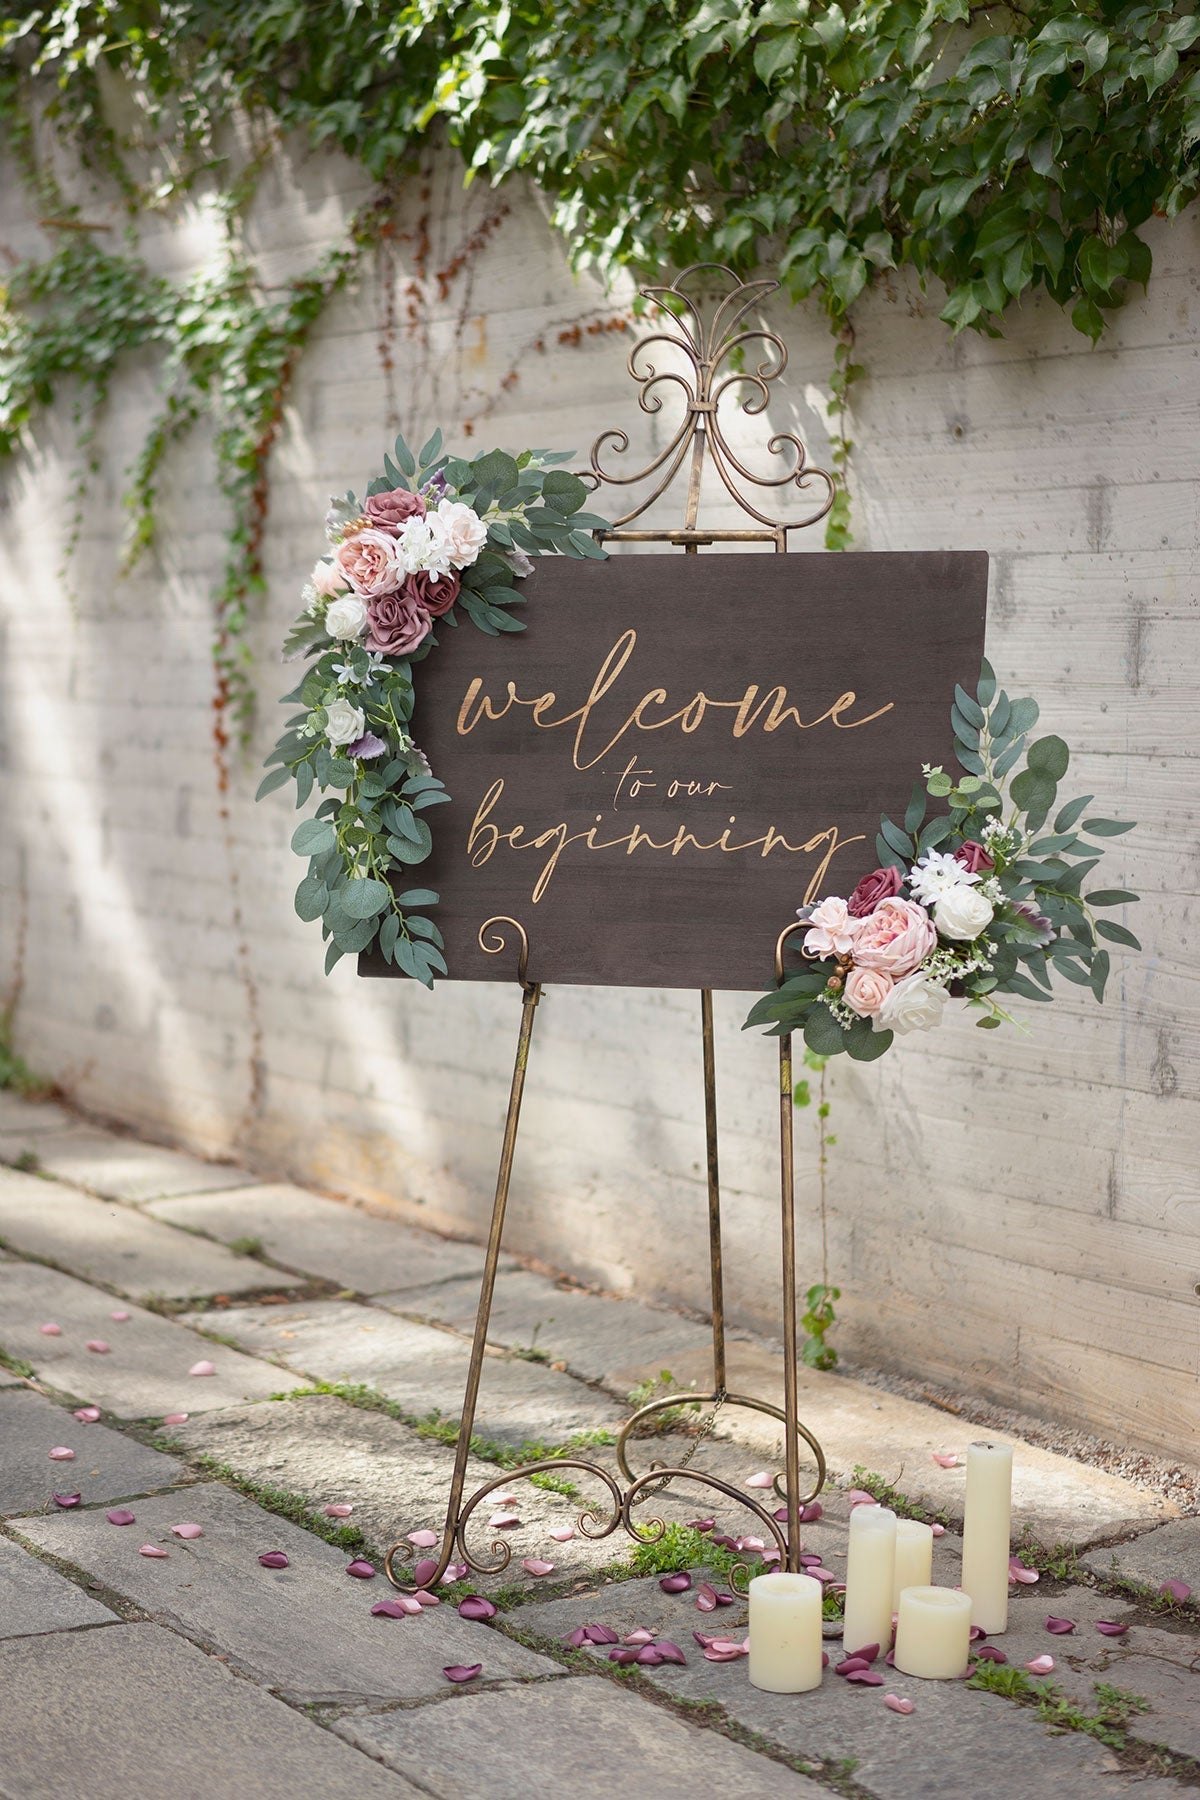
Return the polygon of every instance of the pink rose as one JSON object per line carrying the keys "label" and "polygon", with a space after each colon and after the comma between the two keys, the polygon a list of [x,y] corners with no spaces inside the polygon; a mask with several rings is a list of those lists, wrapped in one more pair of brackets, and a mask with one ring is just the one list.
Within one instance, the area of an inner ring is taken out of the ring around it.
{"label": "pink rose", "polygon": [[854,967],[846,978],[843,997],[849,1007],[861,1017],[872,1017],[878,1012],[894,985],[892,977],[883,971],[864,967]]}
{"label": "pink rose", "polygon": [[327,598],[335,598],[346,591],[346,580],[337,567],[329,561],[321,560],[315,566],[309,579],[318,593]]}
{"label": "pink rose", "polygon": [[807,922],[810,928],[804,938],[804,949],[808,954],[823,957],[849,954],[854,945],[860,928],[858,921],[849,916],[846,901],[838,896],[828,896],[813,909]]}
{"label": "pink rose", "polygon": [[893,864],[885,868],[879,868],[863,878],[854,889],[847,903],[849,912],[853,917],[861,918],[871,913],[880,900],[898,895],[902,885],[903,875]]}
{"label": "pink rose", "polygon": [[442,575],[424,570],[419,570],[406,578],[403,591],[432,617],[442,617],[458,598],[461,586],[461,578],[453,569]]}
{"label": "pink rose", "polygon": [[382,530],[367,528],[345,539],[335,552],[335,562],[353,589],[366,599],[397,592],[404,577],[394,537]]}
{"label": "pink rose", "polygon": [[915,971],[936,945],[936,931],[928,913],[915,901],[890,896],[880,901],[869,916],[861,921],[854,947],[855,962],[866,968],[884,972],[896,980]]}
{"label": "pink rose", "polygon": [[970,873],[992,870],[995,866],[994,859],[982,844],[975,840],[966,840],[954,853],[955,860]]}
{"label": "pink rose", "polygon": [[417,647],[429,633],[432,621],[429,613],[406,592],[373,598],[368,605],[368,633],[364,646],[370,651],[392,656],[406,655]]}
{"label": "pink rose", "polygon": [[364,512],[372,526],[395,535],[398,528],[412,517],[424,518],[427,512],[426,502],[420,495],[401,488],[371,495],[364,501]]}

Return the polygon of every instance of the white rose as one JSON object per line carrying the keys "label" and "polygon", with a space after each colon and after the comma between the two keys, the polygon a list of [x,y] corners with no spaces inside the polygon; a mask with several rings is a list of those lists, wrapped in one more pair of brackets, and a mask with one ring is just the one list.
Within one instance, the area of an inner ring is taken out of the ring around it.
{"label": "white rose", "polygon": [[459,569],[473,565],[485,545],[488,528],[472,508],[461,502],[442,502],[433,516],[444,537],[452,566]]}
{"label": "white rose", "polygon": [[889,1030],[901,1035],[920,1030],[926,1030],[940,1024],[947,995],[946,988],[930,981],[919,970],[896,982],[886,995],[871,1021],[875,1031]]}
{"label": "white rose", "polygon": [[446,575],[452,566],[452,548],[436,512],[422,518],[414,517],[405,522],[396,541],[396,551],[405,574],[424,572],[434,575]]}
{"label": "white rose", "polygon": [[363,637],[368,623],[368,609],[365,601],[357,594],[349,594],[331,601],[326,611],[324,623],[327,631],[333,639],[358,641]]}
{"label": "white rose", "polygon": [[976,939],[992,920],[995,912],[992,903],[973,886],[959,885],[947,889],[935,903],[934,918],[937,930],[942,937],[954,941],[968,942]]}
{"label": "white rose", "polygon": [[362,709],[354,706],[345,698],[338,698],[327,707],[326,738],[335,746],[347,746],[365,734],[365,717]]}

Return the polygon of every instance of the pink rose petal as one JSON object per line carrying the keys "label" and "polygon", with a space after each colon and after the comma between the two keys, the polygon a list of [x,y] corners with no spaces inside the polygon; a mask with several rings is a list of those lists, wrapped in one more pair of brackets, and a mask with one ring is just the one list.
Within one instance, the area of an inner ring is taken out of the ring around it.
{"label": "pink rose petal", "polygon": [[51,1498],[54,1504],[59,1507],[65,1509],[71,1508],[80,1505],[82,1496],[79,1491],[68,1493],[52,1492]]}
{"label": "pink rose petal", "polygon": [[851,1509],[858,1505],[875,1505],[879,1504],[875,1496],[861,1489],[855,1488],[848,1491],[847,1496]]}
{"label": "pink rose petal", "polygon": [[805,1552],[801,1551],[799,1560],[803,1568],[822,1565],[822,1558],[820,1554],[813,1552]]}
{"label": "pink rose petal", "polygon": [[170,1527],[171,1533],[184,1540],[193,1540],[203,1535],[202,1527],[198,1523],[192,1522],[181,1522]]}
{"label": "pink rose petal", "polygon": [[417,1561],[414,1567],[413,1574],[414,1580],[419,1586],[424,1587],[432,1583],[437,1573],[438,1564],[436,1559],[426,1558]]}
{"label": "pink rose petal", "polygon": [[636,1663],[639,1659],[642,1647],[632,1646],[630,1647],[618,1647],[609,1651],[608,1660],[615,1664],[625,1666]]}
{"label": "pink rose petal", "polygon": [[[421,1529],[407,1534],[407,1541],[419,1548],[432,1548],[440,1542],[440,1534],[431,1529]],[[344,1512],[334,1509],[325,1509],[334,1516],[347,1516],[352,1509],[347,1506]]]}
{"label": "pink rose petal", "polygon": [[1179,1579],[1171,1579],[1161,1585],[1158,1591],[1160,1595],[1166,1596],[1180,1603],[1184,1602],[1192,1595],[1192,1590],[1187,1583]]}
{"label": "pink rose petal", "polygon": [[889,1650],[886,1654],[883,1659],[886,1665],[894,1668],[895,1664],[894,1650]]}
{"label": "pink rose petal", "polygon": [[65,1446],[55,1446],[48,1453],[49,1460],[64,1461],[74,1460],[75,1451]]}
{"label": "pink rose petal", "polygon": [[98,1354],[104,1354],[109,1353],[110,1347],[108,1343],[102,1340],[88,1340],[84,1347],[90,1352]]}
{"label": "pink rose petal", "polygon": [[441,1599],[423,1588],[418,1588],[412,1598],[422,1607],[429,1607],[441,1605]]}
{"label": "pink rose petal", "polygon": [[941,1537],[945,1532],[945,1526],[940,1523],[935,1522],[931,1527],[932,1536],[936,1538]]}
{"label": "pink rose petal", "polygon": [[625,1645],[642,1645],[654,1642],[654,1633],[644,1628],[639,1628],[628,1634],[622,1640]]}
{"label": "pink rose petal", "polygon": [[349,1503],[332,1503],[323,1509],[324,1515],[333,1518],[345,1518],[351,1516],[354,1507]]}
{"label": "pink rose petal", "polygon": [[764,1565],[781,1561],[781,1553],[777,1547],[772,1546],[765,1549],[761,1554]]}
{"label": "pink rose petal", "polygon": [[883,1674],[871,1669],[856,1668],[847,1673],[846,1678],[849,1682],[865,1685],[878,1686],[884,1685],[885,1679]]}
{"label": "pink rose petal", "polygon": [[739,1547],[738,1540],[727,1534],[714,1534],[711,1538],[711,1542],[715,1545],[736,1552]]}
{"label": "pink rose petal", "polygon": [[698,1518],[687,1522],[688,1528],[693,1529],[701,1533],[707,1533],[712,1531],[715,1524],[715,1520],[711,1518],[701,1519]]}
{"label": "pink rose petal", "polygon": [[744,1486],[750,1489],[768,1489],[774,1486],[774,1475],[767,1471],[759,1471],[745,1479]]}
{"label": "pink rose petal", "polygon": [[125,1310],[113,1310],[110,1315],[111,1319],[116,1322],[126,1322],[131,1318],[131,1314]]}
{"label": "pink rose petal", "polygon": [[765,1540],[758,1536],[753,1535],[737,1538],[735,1547],[738,1551],[762,1552],[766,1547]]}
{"label": "pink rose petal", "polygon": [[496,1616],[497,1609],[494,1603],[482,1596],[473,1594],[464,1597],[457,1609],[460,1616],[473,1620],[485,1620]]}
{"label": "pink rose petal", "polygon": [[932,1460],[941,1467],[947,1469],[960,1467],[960,1460],[956,1453],[948,1452],[943,1453],[932,1452]]}
{"label": "pink rose petal", "polygon": [[164,1415],[163,1424],[180,1424],[188,1421],[190,1415],[186,1412],[176,1412],[165,1416]]}
{"label": "pink rose petal", "polygon": [[493,1497],[494,1504],[500,1507],[508,1507],[520,1504],[520,1496],[514,1493],[498,1495]]}
{"label": "pink rose petal", "polygon": [[1045,1628],[1054,1635],[1065,1635],[1075,1631],[1075,1622],[1063,1617],[1049,1615],[1045,1622]]}
{"label": "pink rose petal", "polygon": [[969,1642],[973,1642],[986,1639],[987,1634],[982,1627],[972,1624],[969,1628]]}
{"label": "pink rose petal", "polygon": [[872,1659],[862,1655],[850,1655],[836,1665],[834,1669],[835,1674],[841,1676],[847,1676],[857,1670],[864,1670],[870,1667]]}
{"label": "pink rose petal", "polygon": [[500,1512],[490,1516],[488,1523],[490,1528],[505,1529],[519,1526],[522,1522],[518,1515]]}
{"label": "pink rose petal", "polygon": [[423,1606],[420,1600],[414,1595],[400,1593],[390,1598],[389,1604],[393,1605],[398,1608],[401,1614],[405,1616],[418,1616],[423,1610]]}
{"label": "pink rose petal", "polygon": [[1009,1562],[1009,1581],[1027,1585],[1036,1583],[1039,1579],[1039,1572],[1026,1566],[1019,1557],[1011,1556]]}
{"label": "pink rose petal", "polygon": [[712,1662],[725,1663],[737,1660],[743,1652],[739,1646],[730,1644],[720,1647],[715,1643],[703,1651],[704,1659]]}
{"label": "pink rose petal", "polygon": [[289,1566],[289,1560],[286,1554],[281,1551],[272,1551],[261,1554],[257,1559],[262,1566],[272,1569],[282,1569]]}
{"label": "pink rose petal", "polygon": [[373,1604],[370,1610],[373,1616],[383,1616],[398,1619],[403,1619],[409,1615],[404,1607],[394,1600],[382,1600]]}
{"label": "pink rose petal", "polygon": [[346,1574],[358,1579],[373,1579],[376,1574],[375,1566],[365,1559],[355,1558],[346,1568]]}
{"label": "pink rose petal", "polygon": [[160,1559],[167,1559],[170,1553],[166,1549],[147,1543],[139,1547],[139,1554],[147,1558]]}
{"label": "pink rose petal", "polygon": [[198,1377],[214,1376],[216,1371],[214,1362],[206,1360],[201,1360],[192,1365],[188,1372],[189,1376]]}
{"label": "pink rose petal", "polygon": [[527,1573],[535,1577],[545,1576],[554,1571],[555,1564],[540,1559],[531,1558],[523,1560],[522,1566]]}
{"label": "pink rose petal", "polygon": [[822,1651],[821,1664],[823,1670],[829,1667],[830,1660],[828,1654]]}
{"label": "pink rose petal", "polygon": [[659,1640],[657,1646],[660,1658],[663,1662],[686,1666],[686,1658],[681,1648],[670,1640]]}
{"label": "pink rose petal", "polygon": [[807,1566],[805,1572],[813,1578],[819,1580],[824,1584],[836,1581],[835,1574],[822,1566],[819,1564]]}
{"label": "pink rose petal", "polygon": [[62,1328],[56,1323],[48,1322],[42,1324],[39,1328],[40,1334],[48,1336],[55,1336],[62,1335]]}
{"label": "pink rose petal", "polygon": [[1128,1630],[1128,1624],[1106,1620],[1096,1621],[1096,1629],[1103,1635],[1110,1637],[1120,1637],[1125,1635]]}
{"label": "pink rose petal", "polygon": [[588,1641],[596,1645],[607,1644],[614,1645],[618,1643],[618,1634],[610,1628],[601,1624],[591,1624],[584,1627],[585,1636]]}
{"label": "pink rose petal", "polygon": [[694,1630],[692,1634],[696,1642],[702,1648],[709,1648],[716,1640],[714,1636],[710,1634],[706,1634],[698,1630]]}
{"label": "pink rose petal", "polygon": [[567,1542],[574,1538],[575,1534],[574,1527],[568,1526],[555,1529],[549,1532],[550,1538],[557,1542]]}
{"label": "pink rose petal", "polygon": [[91,1406],[78,1409],[74,1412],[75,1419],[83,1424],[97,1422],[100,1417],[100,1409]]}
{"label": "pink rose petal", "polygon": [[699,1588],[696,1599],[696,1605],[698,1609],[707,1612],[716,1611],[717,1602],[715,1589],[709,1583],[705,1583]]}
{"label": "pink rose petal", "polygon": [[462,1665],[453,1665],[444,1667],[443,1672],[446,1678],[453,1683],[462,1683],[472,1680],[482,1672],[482,1663],[468,1666]]}
{"label": "pink rose petal", "polygon": [[470,1572],[468,1564],[464,1562],[451,1562],[447,1567],[441,1579],[445,1583],[452,1583],[466,1578]]}
{"label": "pink rose petal", "polygon": [[659,1586],[664,1592],[673,1594],[686,1591],[692,1587],[692,1577],[687,1571],[677,1571],[666,1575],[660,1579]]}
{"label": "pink rose petal", "polygon": [[1031,1673],[1038,1676],[1043,1676],[1052,1672],[1056,1665],[1053,1657],[1047,1654],[1043,1654],[1036,1657],[1025,1664],[1025,1668]]}
{"label": "pink rose petal", "polygon": [[908,1715],[914,1711],[914,1703],[911,1698],[898,1696],[894,1694],[888,1694],[884,1696],[884,1705],[897,1714]]}
{"label": "pink rose petal", "polygon": [[127,1509],[119,1508],[108,1511],[106,1515],[108,1522],[116,1526],[127,1526],[136,1522],[135,1515]]}

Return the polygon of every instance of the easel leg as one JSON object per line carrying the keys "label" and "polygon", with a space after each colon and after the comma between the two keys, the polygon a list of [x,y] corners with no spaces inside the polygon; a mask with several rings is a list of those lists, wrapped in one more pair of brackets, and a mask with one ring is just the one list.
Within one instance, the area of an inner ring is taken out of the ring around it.
{"label": "easel leg", "polygon": [[[436,1571],[424,1585],[430,1587],[440,1580],[452,1559],[460,1520],[460,1512],[499,1258],[535,1011],[541,996],[540,983],[525,984],[521,1019],[488,1242],[460,1424],[442,1544]],[[403,1585],[393,1570],[393,1557],[400,1546],[395,1546],[386,1559],[386,1572],[396,1587]]]}
{"label": "easel leg", "polygon": [[784,1342],[784,1389],[788,1564],[789,1571],[798,1573],[801,1548],[797,1357],[798,1353],[795,1248],[792,1038],[789,1033],[779,1039],[780,1093],[780,1153]]}
{"label": "easel leg", "polygon": [[716,1107],[712,991],[701,989],[701,1006],[706,1135],[708,1206],[711,1276],[713,1347],[713,1387],[718,1397],[724,1393],[726,1386],[726,1363],[725,1344],[717,1116]]}

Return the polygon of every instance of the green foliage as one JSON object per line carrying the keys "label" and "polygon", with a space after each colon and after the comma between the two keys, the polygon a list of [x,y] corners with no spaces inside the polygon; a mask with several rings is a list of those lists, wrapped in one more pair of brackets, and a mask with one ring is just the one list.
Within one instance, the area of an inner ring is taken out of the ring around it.
{"label": "green foliage", "polygon": [[0,1090],[9,1089],[29,1098],[42,1098],[54,1091],[53,1084],[36,1074],[16,1051],[12,1043],[12,1021],[8,1012],[0,1012]]}
{"label": "green foliage", "polygon": [[883,1476],[857,1464],[853,1471],[855,1485],[873,1496],[880,1504],[889,1508],[899,1516],[929,1523],[938,1523],[946,1527],[950,1523],[949,1515],[943,1511],[933,1511],[919,1503],[911,1500]]}
{"label": "green foliage", "polygon": [[714,1545],[708,1536],[686,1525],[672,1523],[667,1525],[661,1536],[642,1542],[635,1547],[629,1559],[630,1573],[635,1576],[648,1576],[688,1569],[704,1569],[715,1575],[727,1576],[743,1558],[721,1545]]}
{"label": "green foliage", "polygon": [[801,1348],[801,1359],[806,1365],[825,1370],[835,1367],[837,1362],[837,1352],[826,1340],[826,1335],[836,1321],[834,1302],[841,1298],[841,1289],[825,1284],[814,1284],[805,1293],[805,1307],[800,1320],[804,1336]]}

